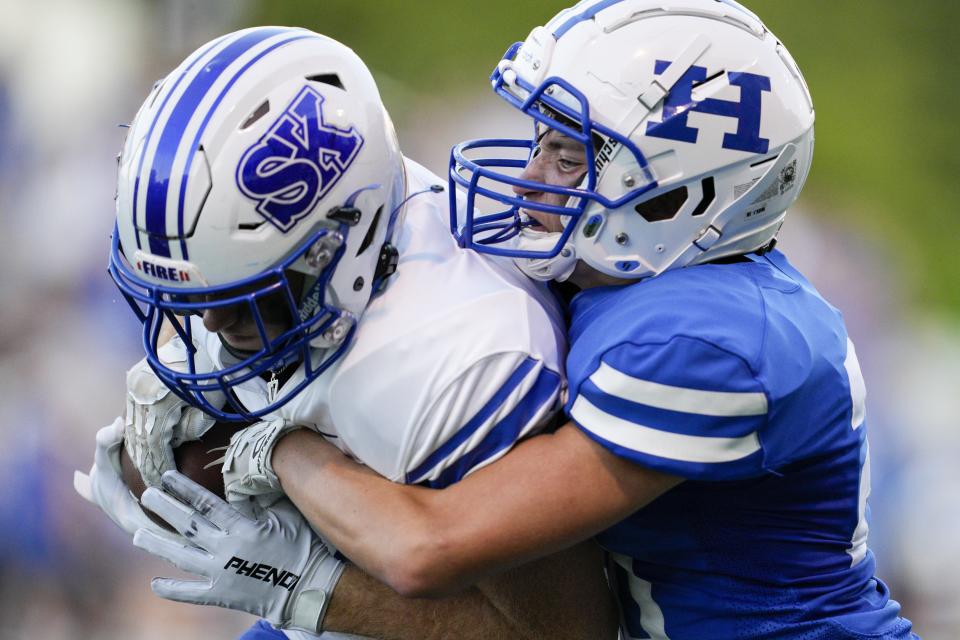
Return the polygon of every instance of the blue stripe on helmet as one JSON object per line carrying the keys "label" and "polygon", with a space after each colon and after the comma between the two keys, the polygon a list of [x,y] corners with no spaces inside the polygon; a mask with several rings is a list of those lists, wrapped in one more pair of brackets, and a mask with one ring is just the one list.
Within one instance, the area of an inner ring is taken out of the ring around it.
{"label": "blue stripe on helmet", "polygon": [[181,81],[185,78],[196,63],[205,57],[207,53],[227,36],[223,36],[210,43],[207,47],[197,54],[183,72],[176,80],[171,88],[167,91],[159,109],[158,109],[147,133],[138,164],[133,194],[132,213],[133,227],[138,249],[142,249],[140,237],[141,233],[137,223],[137,209],[140,178],[147,153],[148,145],[160,117],[169,99],[175,92]]}
{"label": "blue stripe on helmet", "polygon": [[155,255],[167,257],[172,256],[167,238],[166,219],[167,197],[172,168],[185,130],[197,109],[211,87],[226,69],[241,56],[261,42],[291,29],[283,27],[271,27],[250,31],[228,45],[199,70],[180,98],[163,127],[150,171],[146,200],[146,227],[149,234],[150,251]]}
{"label": "blue stripe on helmet", "polygon": [[[234,84],[247,69],[269,53],[282,46],[291,42],[307,38],[318,38],[315,34],[308,32],[300,33],[280,41],[267,48],[245,64],[227,83],[214,101],[203,120],[189,149],[198,149],[201,137],[205,129],[220,103]],[[188,157],[183,173],[178,200],[178,233],[183,259],[187,259],[188,255],[184,230],[184,210],[187,181],[192,163],[195,154],[191,153]]]}
{"label": "blue stripe on helmet", "polygon": [[592,6],[586,9],[582,12],[571,17],[558,27],[553,33],[554,37],[558,39],[577,24],[584,21],[592,19],[601,11],[611,6],[623,1],[624,0],[601,0]]}

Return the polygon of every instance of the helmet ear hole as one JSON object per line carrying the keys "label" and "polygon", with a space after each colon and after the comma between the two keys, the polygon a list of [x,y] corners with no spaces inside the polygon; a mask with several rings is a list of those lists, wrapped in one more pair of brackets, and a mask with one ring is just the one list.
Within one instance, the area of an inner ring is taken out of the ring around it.
{"label": "helmet ear hole", "polygon": [[246,130],[256,122],[269,113],[270,109],[270,105],[269,100],[266,100],[260,104],[240,126],[240,130]]}
{"label": "helmet ear hole", "polygon": [[715,186],[713,176],[708,176],[702,180],[701,184],[702,188],[702,198],[700,202],[691,214],[692,217],[703,215],[715,199]]}
{"label": "helmet ear hole", "polygon": [[682,186],[649,199],[635,206],[635,211],[648,222],[653,222],[674,219],[688,199],[688,191],[686,186]]}
{"label": "helmet ear hole", "polygon": [[356,256],[361,255],[372,243],[376,232],[379,227],[379,219],[383,210],[383,206],[380,206],[375,213],[373,220],[368,229],[366,234],[357,250]]}
{"label": "helmet ear hole", "polygon": [[334,73],[328,73],[324,74],[317,74],[305,77],[306,80],[325,84],[336,87],[342,90],[345,90],[344,86],[339,76]]}

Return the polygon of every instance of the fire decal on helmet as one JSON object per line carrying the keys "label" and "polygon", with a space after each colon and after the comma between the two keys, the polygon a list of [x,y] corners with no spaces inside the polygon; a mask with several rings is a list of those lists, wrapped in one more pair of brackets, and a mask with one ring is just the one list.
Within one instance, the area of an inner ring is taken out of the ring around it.
{"label": "fire decal on helmet", "polygon": [[354,161],[365,142],[354,126],[342,130],[326,123],[323,114],[323,96],[310,87],[304,87],[260,140],[243,154],[237,169],[237,183],[242,193],[257,202],[256,210],[283,232],[287,232],[312,211],[314,207],[340,179]]}

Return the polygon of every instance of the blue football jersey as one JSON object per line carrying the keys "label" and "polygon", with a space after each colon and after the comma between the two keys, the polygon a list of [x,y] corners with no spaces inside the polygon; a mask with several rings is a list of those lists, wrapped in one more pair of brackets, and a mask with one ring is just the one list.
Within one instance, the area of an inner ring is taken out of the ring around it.
{"label": "blue football jersey", "polygon": [[796,639],[911,638],[911,625],[875,574],[875,560],[866,543],[869,464],[862,375],[840,315],[778,251],[739,262],[686,267],[629,286],[588,289],[571,301],[570,350],[567,363],[570,391],[566,411],[586,434],[613,453],[650,468],[685,478],[685,482],[597,537],[608,553],[608,573],[621,605],[623,634],[630,638],[686,639],[783,638]]}

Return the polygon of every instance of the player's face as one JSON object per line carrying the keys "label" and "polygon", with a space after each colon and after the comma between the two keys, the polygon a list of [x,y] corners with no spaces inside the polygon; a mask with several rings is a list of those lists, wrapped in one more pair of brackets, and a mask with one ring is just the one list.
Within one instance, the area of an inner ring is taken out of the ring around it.
{"label": "player's face", "polygon": [[[223,341],[232,349],[243,352],[255,352],[263,347],[258,327],[249,305],[241,303],[234,305],[214,307],[204,310],[202,318],[205,329],[211,332],[218,333]],[[284,292],[280,290],[260,298],[257,305],[268,340],[272,341],[292,327],[292,318],[289,305]]]}
{"label": "player's face", "polygon": [[[587,170],[587,161],[584,145],[554,130],[548,130],[539,140],[533,156],[520,176],[523,179],[541,183],[569,187],[573,187],[581,181]],[[560,206],[565,206],[567,200],[566,196],[523,187],[515,186],[514,191],[525,199],[534,202]],[[553,232],[563,232],[564,223],[559,216],[532,210],[522,210],[539,224],[532,228]]]}

